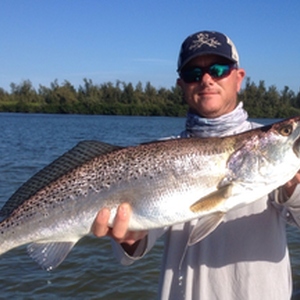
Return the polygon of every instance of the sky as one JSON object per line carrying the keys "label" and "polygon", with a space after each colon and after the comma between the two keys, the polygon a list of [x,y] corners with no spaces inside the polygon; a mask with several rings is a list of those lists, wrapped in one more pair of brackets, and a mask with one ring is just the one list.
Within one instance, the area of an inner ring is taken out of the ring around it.
{"label": "sky", "polygon": [[39,85],[48,86],[56,80],[61,84],[66,80],[76,87],[83,85],[83,78],[91,79],[94,84],[110,82],[115,84],[118,80],[135,85],[140,81],[144,86],[148,81],[157,88],[170,88],[176,85],[176,68],[180,45],[187,36],[201,30],[211,30],[223,32],[231,38],[237,47],[240,58],[240,66],[246,70],[247,77],[256,84],[263,79],[267,88],[274,84],[280,92],[287,86],[298,94],[300,89],[300,0],[213,0],[209,1],[199,0],[28,0],[0,0],[0,87],[10,92],[10,83],[20,84],[25,80],[30,80],[34,88],[38,89]]}

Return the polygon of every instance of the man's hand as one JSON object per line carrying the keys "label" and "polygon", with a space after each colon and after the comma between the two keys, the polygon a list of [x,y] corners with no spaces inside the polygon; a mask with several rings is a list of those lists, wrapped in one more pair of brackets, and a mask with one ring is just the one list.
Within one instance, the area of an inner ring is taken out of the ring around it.
{"label": "man's hand", "polygon": [[285,190],[288,197],[290,197],[293,193],[296,187],[300,182],[300,170],[299,170],[294,177],[283,186]]}
{"label": "man's hand", "polygon": [[128,226],[131,215],[131,206],[127,203],[122,203],[118,208],[116,216],[114,220],[113,226],[112,228],[108,227],[108,223],[110,215],[110,210],[106,208],[101,209],[98,214],[92,226],[92,231],[94,235],[98,237],[109,236],[113,238],[116,241],[121,244],[126,244],[126,248],[128,248],[127,246],[133,246],[138,241],[144,238],[148,233],[144,231],[138,231],[134,232],[132,231],[128,231]]}

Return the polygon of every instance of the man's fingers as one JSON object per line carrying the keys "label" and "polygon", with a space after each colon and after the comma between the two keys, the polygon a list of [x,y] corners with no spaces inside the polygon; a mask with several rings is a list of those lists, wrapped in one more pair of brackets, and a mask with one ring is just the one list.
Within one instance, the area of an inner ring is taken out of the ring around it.
{"label": "man's fingers", "polygon": [[133,244],[138,240],[144,237],[148,232],[129,232],[128,227],[132,211],[130,205],[127,203],[123,203],[118,207],[117,211],[112,228],[108,228],[108,223],[110,216],[110,210],[106,208],[101,209],[98,214],[92,226],[92,231],[94,235],[98,237],[109,236],[115,240],[120,243],[124,242],[129,244],[129,245]]}
{"label": "man's fingers", "polygon": [[130,231],[132,232],[128,232],[126,236],[126,241],[125,241],[128,245],[132,245],[136,242],[144,238],[148,233],[147,231]]}
{"label": "man's fingers", "polygon": [[112,232],[113,237],[120,242],[122,242],[126,236],[128,228],[128,226],[131,214],[131,209],[129,204],[125,203],[122,203],[118,208],[113,227]]}
{"label": "man's fingers", "polygon": [[106,208],[104,208],[99,211],[95,220],[92,227],[92,231],[94,235],[98,237],[102,237],[108,234],[109,230],[108,225],[108,223],[110,215],[110,210]]}

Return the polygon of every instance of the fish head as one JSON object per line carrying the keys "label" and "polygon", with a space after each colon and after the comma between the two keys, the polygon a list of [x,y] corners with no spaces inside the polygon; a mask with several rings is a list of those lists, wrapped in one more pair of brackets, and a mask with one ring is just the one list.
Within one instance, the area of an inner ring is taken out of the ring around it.
{"label": "fish head", "polygon": [[260,174],[272,178],[272,180],[280,182],[282,180],[286,182],[292,178],[300,170],[300,116],[290,118],[274,124],[270,126],[270,128],[265,134],[264,138],[261,139],[260,158],[262,162],[260,165]]}
{"label": "fish head", "polygon": [[285,166],[292,171],[292,164],[295,169],[300,168],[300,116],[297,116],[275,123],[269,127],[266,127],[267,130],[260,137],[260,148],[261,154],[265,156],[269,162],[276,166],[281,164],[282,169]]}
{"label": "fish head", "polygon": [[291,179],[300,168],[300,116],[281,121],[273,124],[255,129],[241,134],[235,138],[238,143],[236,149],[229,158],[227,164],[230,176],[243,182],[252,183],[250,182],[258,181],[267,186],[271,181],[276,182],[287,181]]}
{"label": "fish head", "polygon": [[300,158],[300,116],[297,116],[283,121],[275,124],[272,126],[271,130],[281,137],[281,140],[286,143],[286,147],[291,147],[294,153],[297,157],[298,158]]}
{"label": "fish head", "polygon": [[293,125],[294,129],[292,135],[293,135],[295,139],[293,149],[294,153],[300,158],[300,116],[295,118]]}

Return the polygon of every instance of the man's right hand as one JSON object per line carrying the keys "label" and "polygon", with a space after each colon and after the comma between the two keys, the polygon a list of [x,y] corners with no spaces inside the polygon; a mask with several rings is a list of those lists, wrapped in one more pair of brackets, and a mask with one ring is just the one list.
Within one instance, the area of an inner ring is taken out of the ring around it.
{"label": "man's right hand", "polygon": [[[98,214],[92,226],[92,231],[94,235],[98,237],[109,236],[122,245],[126,252],[132,252],[136,246],[138,241],[142,239],[147,235],[147,231],[128,231],[128,227],[131,215],[131,206],[127,203],[122,203],[118,208],[114,221],[112,229],[108,225],[110,214],[110,210],[106,208],[101,209]],[[132,245],[133,249],[129,249]]]}

